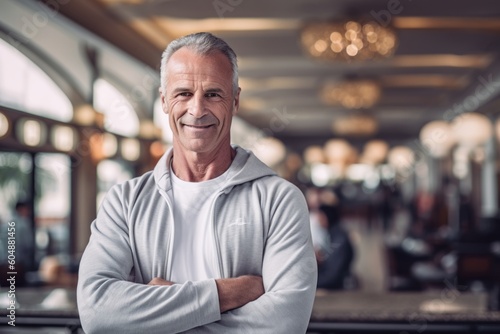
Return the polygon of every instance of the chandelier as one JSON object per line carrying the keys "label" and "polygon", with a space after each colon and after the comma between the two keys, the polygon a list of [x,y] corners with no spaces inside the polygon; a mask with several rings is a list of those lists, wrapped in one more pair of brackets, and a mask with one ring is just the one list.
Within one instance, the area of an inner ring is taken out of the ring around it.
{"label": "chandelier", "polygon": [[323,87],[320,93],[320,96],[325,103],[336,106],[342,106],[348,109],[364,109],[372,107],[380,99],[381,93],[381,89],[375,82],[368,80],[358,80],[354,81],[348,81],[340,83],[326,83]]}
{"label": "chandelier", "polygon": [[332,129],[335,134],[342,136],[367,136],[372,135],[377,132],[378,128],[378,124],[376,119],[371,116],[367,115],[350,115],[337,119],[332,122]]}
{"label": "chandelier", "polygon": [[361,23],[353,21],[349,21],[344,23],[330,22],[321,22],[308,24],[302,29],[301,36],[301,41],[304,48],[307,53],[314,58],[329,60],[342,60],[346,61],[357,60],[367,60],[390,57],[394,52],[397,45],[397,37],[394,31],[387,27],[383,27],[373,21],[365,23]]}

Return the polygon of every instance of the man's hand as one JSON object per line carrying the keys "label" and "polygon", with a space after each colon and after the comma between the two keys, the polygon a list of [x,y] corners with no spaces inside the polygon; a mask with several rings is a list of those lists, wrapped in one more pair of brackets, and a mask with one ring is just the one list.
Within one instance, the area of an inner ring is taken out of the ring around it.
{"label": "man's hand", "polygon": [[174,282],[168,281],[158,277],[156,277],[152,279],[147,285],[164,286],[170,286],[174,284]]}
{"label": "man's hand", "polygon": [[221,313],[240,307],[258,298],[265,293],[261,276],[245,275],[236,278],[220,279],[216,279],[216,283],[218,290],[220,309]]}
{"label": "man's hand", "polygon": [[[265,293],[261,276],[245,275],[236,278],[218,279],[215,280],[217,286],[219,298],[220,312],[222,313],[242,306],[258,298]],[[170,286],[174,284],[174,282],[168,281],[158,277],[154,277],[147,285],[164,286]]]}

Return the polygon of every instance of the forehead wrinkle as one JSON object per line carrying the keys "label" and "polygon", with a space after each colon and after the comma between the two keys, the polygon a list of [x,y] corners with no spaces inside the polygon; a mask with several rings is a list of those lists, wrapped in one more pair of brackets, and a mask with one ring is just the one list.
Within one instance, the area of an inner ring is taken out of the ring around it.
{"label": "forehead wrinkle", "polygon": [[[222,78],[224,72],[231,73],[232,70],[229,62],[221,62],[217,54],[207,56],[203,55],[192,55],[185,57],[182,55],[190,51],[181,49],[174,53],[167,64],[167,81],[170,85],[174,81],[176,82],[175,86],[185,88],[196,87],[200,84],[208,89],[216,88],[223,92],[229,89],[232,91],[232,81],[226,82]],[[231,87],[226,87],[227,84]],[[167,90],[169,85],[166,86]]]}

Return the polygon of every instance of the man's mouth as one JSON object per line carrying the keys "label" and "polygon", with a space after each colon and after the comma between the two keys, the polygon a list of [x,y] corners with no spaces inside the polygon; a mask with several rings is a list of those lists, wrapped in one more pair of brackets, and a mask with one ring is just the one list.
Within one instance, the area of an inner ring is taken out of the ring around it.
{"label": "man's mouth", "polygon": [[196,129],[205,129],[210,127],[213,125],[189,125],[185,124],[186,127],[188,127]]}

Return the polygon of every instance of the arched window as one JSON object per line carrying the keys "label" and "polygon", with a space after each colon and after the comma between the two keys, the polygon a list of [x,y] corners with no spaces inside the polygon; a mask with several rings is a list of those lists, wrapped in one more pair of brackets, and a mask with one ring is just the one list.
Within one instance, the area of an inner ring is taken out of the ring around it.
{"label": "arched window", "polygon": [[129,137],[135,137],[139,132],[139,120],[133,107],[123,94],[107,81],[103,79],[97,79],[94,85],[94,107],[99,111],[105,114],[105,122],[104,126],[107,131]]}
{"label": "arched window", "polygon": [[73,107],[69,99],[50,77],[22,53],[5,41],[0,38],[0,104],[30,113],[66,122],[70,121],[73,116]]}
{"label": "arched window", "polygon": [[162,140],[167,143],[171,144],[173,140],[173,136],[172,131],[169,125],[169,122],[168,115],[165,114],[162,109],[160,97],[155,101],[154,108],[154,114],[153,116],[154,124],[162,130]]}

